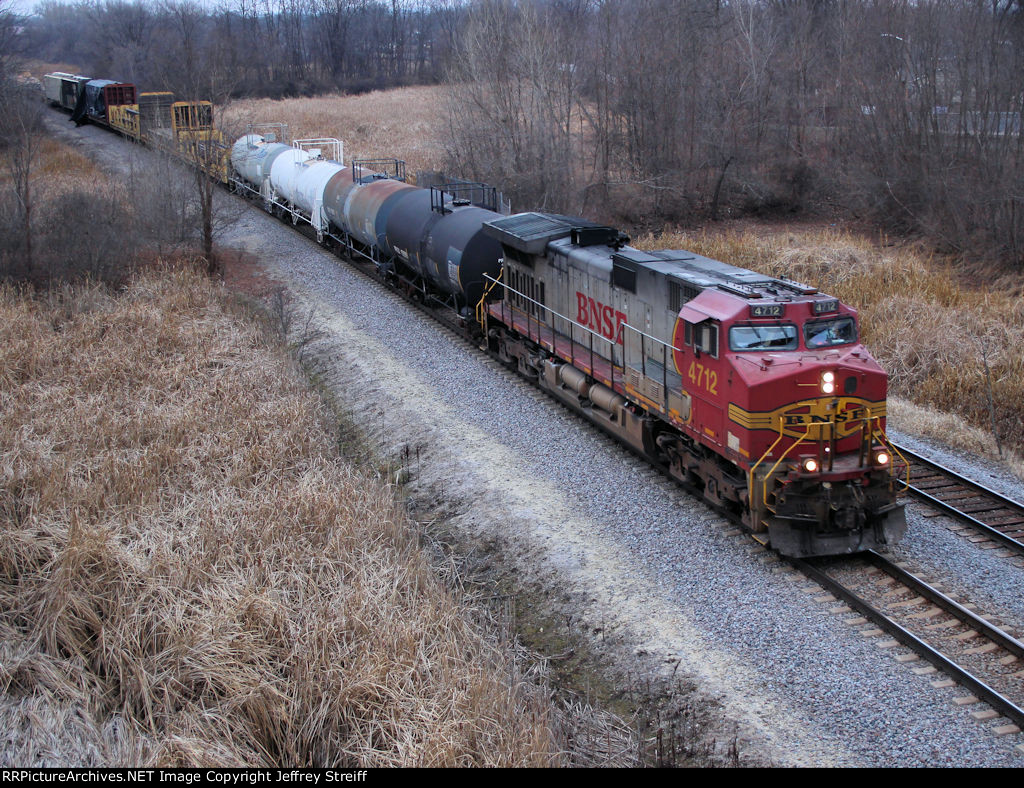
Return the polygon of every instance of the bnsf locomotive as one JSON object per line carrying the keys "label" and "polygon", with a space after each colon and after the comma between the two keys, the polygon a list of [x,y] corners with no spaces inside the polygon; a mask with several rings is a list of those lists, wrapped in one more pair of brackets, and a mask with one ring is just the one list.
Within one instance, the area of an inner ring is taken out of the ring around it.
{"label": "bnsf locomotive", "polygon": [[887,376],[858,340],[856,312],[810,286],[765,276],[685,251],[644,252],[630,247],[620,232],[579,219],[538,213],[505,216],[474,204],[443,188],[420,189],[363,164],[342,165],[325,140],[283,142],[251,132],[236,142],[230,155],[233,185],[261,199],[267,208],[313,226],[320,240],[374,262],[380,272],[407,289],[455,308],[467,329],[509,365],[704,496],[711,504],[736,514],[756,536],[786,555],[805,556],[847,553],[895,544],[906,528],[885,427]]}
{"label": "bnsf locomotive", "polygon": [[562,401],[581,412],[703,494],[708,501],[739,516],[750,529],[782,553],[794,556],[837,554],[881,547],[897,542],[906,529],[902,504],[897,502],[891,447],[884,433],[887,377],[858,340],[856,316],[852,309],[804,284],[762,275],[685,251],[645,252],[626,246],[618,231],[563,217],[532,213],[488,220],[483,230],[502,244],[503,264],[496,282],[497,295],[482,302],[478,317],[492,348]]}

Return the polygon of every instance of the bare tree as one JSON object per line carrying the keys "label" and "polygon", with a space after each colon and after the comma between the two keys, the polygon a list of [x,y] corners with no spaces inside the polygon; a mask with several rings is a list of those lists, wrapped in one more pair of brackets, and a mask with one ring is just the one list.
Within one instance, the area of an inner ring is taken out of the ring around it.
{"label": "bare tree", "polygon": [[486,178],[534,206],[561,208],[569,198],[576,162],[571,122],[577,94],[573,91],[575,65],[566,55],[562,33],[548,11],[539,4],[486,0],[474,6],[465,25],[453,69],[448,100],[450,141],[460,169],[471,177]]}
{"label": "bare tree", "polygon": [[[33,187],[34,170],[40,156],[42,147],[42,117],[43,106],[37,91],[30,85],[20,84],[9,74],[1,74],[0,79],[0,105],[5,109],[0,114],[0,155],[5,169],[11,180],[11,187],[16,207],[16,224],[20,241],[13,252],[14,258],[8,274],[29,278],[34,275],[34,219],[35,197]],[[11,69],[12,61],[7,60],[6,67]]]}

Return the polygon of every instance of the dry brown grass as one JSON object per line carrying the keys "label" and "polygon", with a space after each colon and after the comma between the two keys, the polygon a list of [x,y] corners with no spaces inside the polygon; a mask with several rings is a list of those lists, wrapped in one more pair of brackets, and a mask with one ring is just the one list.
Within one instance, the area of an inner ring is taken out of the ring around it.
{"label": "dry brown grass", "polygon": [[437,136],[444,117],[443,87],[425,86],[371,92],[359,95],[340,95],[278,100],[254,99],[235,102],[226,108],[223,118],[229,127],[243,134],[247,123],[288,122],[291,138],[336,137],[344,141],[346,162],[354,158],[397,158],[406,160],[410,177],[418,170],[441,169],[444,161],[444,148]]}
{"label": "dry brown grass", "polygon": [[[818,286],[859,310],[862,340],[891,375],[890,391],[910,403],[894,413],[893,423],[904,430],[931,434],[983,453],[995,453],[988,403],[990,377],[998,431],[1004,444],[1021,453],[1024,448],[1024,353],[1024,280],[1006,276],[983,287],[965,285],[950,266],[911,247],[888,246],[844,232],[788,229],[755,233],[744,231],[673,233],[638,239],[637,245],[647,248],[688,248],[702,254],[773,275],[783,275]],[[957,415],[968,423],[942,421],[943,427],[937,427],[935,410]],[[990,376],[986,376],[984,353],[988,361]],[[1017,468],[1024,468],[1018,456]]]}
{"label": "dry brown grass", "polygon": [[47,62],[34,59],[27,59],[24,64],[24,72],[40,80],[41,80],[46,73],[61,72],[75,74],[81,74],[81,70],[79,66],[65,62]]}
{"label": "dry brown grass", "polygon": [[392,489],[338,459],[324,408],[285,359],[268,348],[258,328],[232,314],[213,287],[187,272],[140,278],[116,299],[97,289],[64,290],[43,301],[0,289],[0,562],[0,684],[5,692],[0,711],[8,733],[0,760],[5,764],[180,764],[544,765],[560,761],[546,691],[524,683],[516,664],[473,628],[423,557]]}
{"label": "dry brown grass", "polygon": [[117,185],[88,158],[78,151],[48,136],[42,139],[39,163],[33,174],[36,189],[40,191],[45,198],[52,198],[59,194],[77,189],[109,192],[116,190],[123,194],[124,188]]}
{"label": "dry brown grass", "polygon": [[[31,171],[31,186],[35,197],[47,199],[75,188],[109,190],[112,185],[104,173],[100,171],[94,162],[74,149],[46,134],[40,134],[36,143],[38,147]],[[8,167],[0,165],[0,185],[13,185],[12,173]]]}

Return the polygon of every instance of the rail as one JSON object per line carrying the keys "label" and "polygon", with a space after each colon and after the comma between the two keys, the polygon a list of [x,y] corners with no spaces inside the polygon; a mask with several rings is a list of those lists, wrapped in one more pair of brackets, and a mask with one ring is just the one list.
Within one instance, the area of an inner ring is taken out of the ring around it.
{"label": "rail", "polygon": [[[982,484],[955,472],[904,447],[896,447],[908,466],[907,492],[942,512],[960,520],[999,544],[1020,554],[1024,554],[1024,504],[1008,497]],[[931,483],[929,488],[922,487],[922,482]],[[913,471],[918,471],[915,479]]]}
{"label": "rail", "polygon": [[[917,635],[817,566],[804,560],[790,558],[790,563],[808,577],[861,613],[864,617],[972,692],[979,699],[987,703],[1001,715],[1024,728],[1024,709],[996,689],[991,684],[965,668]],[[914,575],[896,566],[874,551],[867,551],[866,556],[868,561],[948,614],[1016,657],[1024,655],[1024,644],[947,597]],[[907,621],[920,621],[910,614]]]}

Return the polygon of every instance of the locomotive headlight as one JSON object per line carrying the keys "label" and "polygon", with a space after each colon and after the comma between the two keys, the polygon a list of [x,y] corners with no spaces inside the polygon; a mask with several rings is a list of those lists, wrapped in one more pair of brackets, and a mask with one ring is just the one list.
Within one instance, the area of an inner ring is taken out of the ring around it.
{"label": "locomotive headlight", "polygon": [[803,468],[806,472],[811,473],[815,473],[818,469],[818,463],[816,459],[812,458],[808,458],[803,461]]}
{"label": "locomotive headlight", "polygon": [[888,464],[890,459],[889,454],[884,451],[879,451],[875,456],[875,463],[880,466],[884,466]]}
{"label": "locomotive headlight", "polygon": [[833,372],[827,371],[822,374],[821,379],[821,389],[824,394],[832,394],[835,390],[835,376]]}

